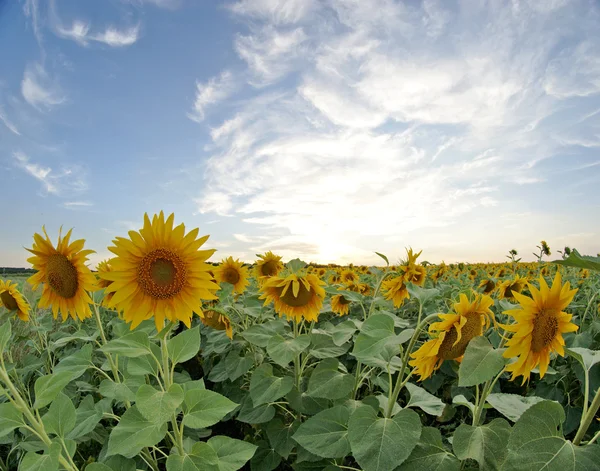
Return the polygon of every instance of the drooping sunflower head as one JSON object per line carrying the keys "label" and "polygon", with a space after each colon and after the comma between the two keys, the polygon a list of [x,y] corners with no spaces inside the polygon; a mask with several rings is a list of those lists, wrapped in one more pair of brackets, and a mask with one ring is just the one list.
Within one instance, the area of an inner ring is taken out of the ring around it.
{"label": "drooping sunflower head", "polygon": [[0,279],[0,306],[4,306],[9,311],[13,311],[23,321],[29,321],[29,316],[30,308],[29,304],[20,291],[19,291],[17,283],[10,280],[4,280]]}
{"label": "drooping sunflower head", "polygon": [[548,256],[552,254],[551,253],[550,248],[545,240],[542,240],[541,243],[541,249],[544,255]]}
{"label": "drooping sunflower head", "polygon": [[355,283],[359,281],[359,276],[351,269],[343,269],[340,275],[342,284],[343,283]]}
{"label": "drooping sunflower head", "polygon": [[550,357],[550,353],[555,352],[564,357],[564,343],[563,334],[576,331],[579,327],[571,322],[572,316],[564,311],[574,298],[578,289],[570,289],[569,281],[562,285],[561,275],[557,271],[551,289],[543,277],[539,278],[539,289],[528,283],[531,297],[515,292],[515,297],[521,307],[504,312],[514,319],[515,323],[501,326],[507,331],[512,333],[512,337],[506,342],[507,348],[503,355],[507,358],[517,357],[516,361],[507,366],[506,370],[512,372],[512,379],[523,375],[523,384],[530,378],[531,370],[539,365],[540,377],[544,376],[548,368]]}
{"label": "drooping sunflower head", "polygon": [[506,269],[503,267],[499,269],[496,274],[496,278],[501,279],[499,278],[503,278],[506,274]]}
{"label": "drooping sunflower head", "polygon": [[479,284],[478,288],[483,289],[483,294],[489,294],[495,290],[496,286],[496,282],[492,279],[483,279]]}
{"label": "drooping sunflower head", "polygon": [[216,330],[220,330],[225,331],[227,336],[231,339],[233,338],[232,326],[230,320],[227,316],[217,312],[213,310],[206,310],[203,317],[201,317],[201,322],[205,325],[210,327]]}
{"label": "drooping sunflower head", "polygon": [[290,320],[294,320],[299,321],[303,318],[309,321],[317,321],[323,302],[325,295],[325,291],[322,286],[326,284],[315,275],[300,272],[282,276],[278,275],[270,278],[264,283],[260,289],[262,293],[259,299],[265,299],[265,306],[273,301],[275,310],[280,317],[284,315]]}
{"label": "drooping sunflower head", "polygon": [[332,312],[341,316],[348,315],[349,311],[350,300],[346,299],[343,295],[339,294],[331,297],[331,308]]}
{"label": "drooping sunflower head", "polygon": [[439,315],[441,321],[431,324],[429,332],[434,338],[426,342],[416,351],[411,356],[410,365],[416,368],[415,373],[419,375],[421,381],[429,377],[446,360],[461,360],[469,342],[474,338],[483,334],[494,318],[490,308],[493,304],[493,300],[489,296],[482,294],[474,294],[474,299],[470,300],[465,294],[460,294],[459,302],[454,304],[454,312]]}
{"label": "drooping sunflower head", "polygon": [[324,277],[327,272],[327,269],[322,267],[320,268],[318,268],[316,273],[320,278]]}
{"label": "drooping sunflower head", "polygon": [[35,290],[42,283],[44,288],[38,305],[41,308],[51,308],[55,319],[60,313],[64,322],[70,315],[74,319],[82,320],[92,315],[89,305],[92,301],[88,293],[98,288],[94,274],[85,264],[89,255],[95,251],[90,250],[84,250],[85,239],[81,239],[70,242],[71,230],[63,237],[60,231],[57,244],[55,248],[43,227],[44,238],[38,233],[34,234],[34,243],[32,249],[26,249],[34,255],[27,260],[38,272],[27,280]]}
{"label": "drooping sunflower head", "polygon": [[498,287],[498,295],[501,300],[505,298],[511,300],[515,300],[514,293],[521,293],[527,285],[527,278],[516,275],[513,280],[507,280],[501,283]]}
{"label": "drooping sunflower head", "polygon": [[216,250],[199,250],[209,236],[197,238],[199,230],[196,228],[186,234],[184,223],[173,228],[174,214],[165,219],[162,210],[159,215],[153,215],[152,222],[146,213],[143,228],[138,231],[129,231],[129,238],[117,237],[108,249],[116,255],[111,261],[112,271],[98,273],[100,277],[110,283],[105,292],[115,294],[110,301],[110,306],[123,312],[124,319],[131,324],[132,329],[145,320],[153,317],[158,331],[162,330],[165,319],[175,322],[179,319],[189,328],[194,311],[202,317],[201,300],[217,299],[213,292],[218,291],[218,285],[212,281],[209,272],[211,265],[204,263]]}
{"label": "drooping sunflower head", "polygon": [[410,282],[416,285],[423,286],[425,282],[427,274],[426,268],[421,265],[411,265],[408,269],[404,274],[404,279],[406,282]]}
{"label": "drooping sunflower head", "polygon": [[242,262],[237,259],[235,260],[230,256],[222,261],[220,265],[214,270],[214,277],[217,282],[222,283],[228,283],[233,285],[234,291],[239,294],[243,293],[249,283],[248,278],[248,268],[244,266]]}
{"label": "drooping sunflower head", "polygon": [[262,255],[257,255],[259,259],[256,262],[254,269],[254,275],[256,279],[260,282],[266,279],[262,277],[268,277],[275,276],[280,273],[283,268],[283,264],[281,261],[282,257],[274,254],[270,251],[269,251]]}
{"label": "drooping sunflower head", "polygon": [[329,284],[337,284],[341,282],[341,277],[339,273],[334,272],[334,273],[330,275],[329,280]]}
{"label": "drooping sunflower head", "polygon": [[398,308],[404,303],[405,299],[409,299],[410,295],[404,281],[404,276],[400,275],[395,277],[384,280],[381,285],[381,289],[385,299],[393,301],[394,307]]}

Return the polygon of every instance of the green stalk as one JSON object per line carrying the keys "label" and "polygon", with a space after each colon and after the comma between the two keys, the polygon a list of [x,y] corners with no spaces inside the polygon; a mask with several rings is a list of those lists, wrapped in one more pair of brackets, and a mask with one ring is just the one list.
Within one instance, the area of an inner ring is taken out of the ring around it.
{"label": "green stalk", "polygon": [[579,445],[584,437],[593,419],[600,408],[600,388],[599,388],[590,406],[587,411],[587,413],[583,415],[579,428],[573,441],[573,445]]}

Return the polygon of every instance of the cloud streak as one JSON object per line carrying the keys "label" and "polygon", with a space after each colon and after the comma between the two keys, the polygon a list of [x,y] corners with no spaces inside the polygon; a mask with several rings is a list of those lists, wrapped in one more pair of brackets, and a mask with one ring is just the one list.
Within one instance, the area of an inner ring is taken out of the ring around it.
{"label": "cloud streak", "polygon": [[205,115],[208,108],[226,99],[235,91],[236,85],[233,75],[231,71],[224,71],[217,77],[213,77],[206,83],[196,82],[196,95],[192,113],[188,113],[188,117],[194,121],[201,122],[205,119]]}
{"label": "cloud streak", "polygon": [[40,110],[48,110],[65,102],[66,98],[57,82],[50,77],[42,64],[35,62],[28,65],[25,70],[21,84],[21,91],[24,99],[32,106]]}
{"label": "cloud streak", "polygon": [[[88,186],[84,171],[79,166],[64,166],[58,171],[49,166],[42,165],[31,160],[29,156],[20,151],[15,151],[13,155],[15,165],[40,182],[45,194],[50,194],[60,196],[64,196],[82,193],[87,190]],[[86,202],[75,202],[71,203],[65,203],[65,207],[70,206],[84,205]]]}

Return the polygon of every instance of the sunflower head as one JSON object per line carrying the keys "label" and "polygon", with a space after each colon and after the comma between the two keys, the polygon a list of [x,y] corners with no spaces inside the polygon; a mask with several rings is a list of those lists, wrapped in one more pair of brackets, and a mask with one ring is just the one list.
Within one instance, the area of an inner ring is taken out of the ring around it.
{"label": "sunflower head", "polygon": [[213,310],[206,310],[203,317],[201,317],[201,322],[205,325],[210,327],[216,330],[220,330],[225,331],[227,336],[231,339],[233,338],[233,334],[230,319],[226,316]]}
{"label": "sunflower head", "polygon": [[316,273],[320,278],[324,277],[327,272],[327,269],[322,267],[320,268],[318,268]]}
{"label": "sunflower head", "polygon": [[527,278],[516,275],[513,280],[507,280],[501,283],[498,288],[498,294],[500,299],[507,298],[505,299],[513,300],[515,299],[514,294],[517,293],[521,293],[527,284]]}
{"label": "sunflower head", "polygon": [[341,316],[348,315],[349,311],[350,300],[346,299],[343,295],[339,294],[331,297],[331,308],[332,312]]}
{"label": "sunflower head", "polygon": [[393,300],[394,307],[398,308],[404,303],[405,299],[409,299],[410,297],[403,275],[401,275],[383,281],[381,285],[382,292],[386,300]]}
{"label": "sunflower head", "polygon": [[197,237],[199,230],[195,229],[185,234],[185,228],[183,224],[173,228],[174,217],[172,213],[166,220],[162,211],[157,215],[153,215],[152,222],[146,213],[143,228],[138,231],[129,231],[129,238],[117,237],[108,249],[116,255],[110,262],[113,270],[106,272],[99,272],[99,276],[110,283],[104,293],[114,293],[109,305],[123,312],[124,319],[131,324],[132,329],[145,320],[153,317],[158,331],[162,330],[165,319],[175,322],[179,320],[189,327],[194,312],[202,316],[201,299],[216,299],[214,292],[219,289],[208,273],[211,266],[205,263],[215,250],[198,250],[210,236]]}
{"label": "sunflower head", "polygon": [[343,269],[340,275],[341,279],[341,282],[346,284],[349,283],[355,283],[359,281],[359,276],[351,269]]}
{"label": "sunflower head", "polygon": [[404,274],[404,278],[405,282],[409,282],[419,286],[423,286],[425,282],[427,274],[426,268],[421,265],[412,265],[406,270]]}
{"label": "sunflower head", "polygon": [[217,282],[222,283],[228,283],[232,285],[236,293],[241,294],[249,284],[248,277],[248,268],[244,266],[242,262],[237,259],[235,260],[230,256],[222,261],[220,265],[214,270],[214,276]]}
{"label": "sunflower head", "polygon": [[283,276],[279,275],[270,278],[262,285],[260,289],[262,293],[259,299],[265,299],[265,306],[273,301],[275,310],[280,317],[284,315],[290,320],[300,321],[303,318],[309,321],[317,321],[320,311],[322,307],[325,294],[323,287],[325,284],[319,277],[313,274],[307,274],[305,271],[299,270]]}
{"label": "sunflower head", "polygon": [[283,268],[283,264],[281,261],[282,257],[274,254],[270,251],[269,251],[262,255],[256,255],[260,259],[256,261],[254,268],[254,276],[259,282],[263,281],[268,277],[274,276],[280,273]]}
{"label": "sunflower head", "polygon": [[0,306],[4,306],[9,311],[14,311],[21,321],[29,321],[29,316],[30,308],[29,304],[19,290],[17,283],[9,280],[4,280],[0,279]]}
{"label": "sunflower head", "polygon": [[539,289],[528,283],[531,297],[515,292],[515,298],[520,304],[519,308],[504,312],[515,320],[514,324],[501,326],[507,331],[512,333],[512,337],[506,342],[507,348],[503,355],[507,358],[517,357],[516,361],[507,366],[506,370],[512,373],[512,380],[519,376],[523,376],[523,384],[530,378],[531,370],[539,365],[540,377],[545,376],[550,360],[550,353],[555,352],[564,357],[564,343],[562,334],[576,331],[579,327],[571,322],[572,316],[564,311],[573,299],[578,289],[570,289],[569,281],[562,285],[561,275],[557,271],[551,288],[541,275],[539,281]]}
{"label": "sunflower head", "polygon": [[489,296],[482,294],[474,294],[474,299],[470,300],[465,294],[460,294],[459,302],[454,304],[454,312],[439,315],[441,321],[432,324],[429,329],[429,333],[433,338],[425,343],[411,355],[410,365],[416,368],[416,372],[420,377],[421,381],[429,377],[446,360],[461,360],[469,342],[474,338],[483,334],[494,318],[490,308],[493,304],[493,300]]}
{"label": "sunflower head", "polygon": [[546,241],[542,239],[541,244],[541,249],[544,255],[548,256],[551,255],[551,252],[549,247]]}
{"label": "sunflower head", "polygon": [[478,287],[483,290],[484,295],[485,294],[489,294],[495,290],[496,286],[496,282],[492,279],[485,279],[480,282]]}
{"label": "sunflower head", "polygon": [[42,308],[51,308],[55,319],[60,313],[64,322],[70,315],[74,319],[82,320],[92,315],[89,305],[92,301],[88,293],[97,289],[96,279],[91,271],[85,264],[88,255],[95,252],[91,250],[83,250],[85,240],[81,239],[70,242],[71,230],[63,237],[60,231],[57,244],[55,248],[43,227],[44,238],[38,233],[34,234],[34,243],[32,249],[26,249],[34,255],[27,260],[38,272],[27,280],[36,290],[39,285],[43,283],[43,291],[38,305]]}

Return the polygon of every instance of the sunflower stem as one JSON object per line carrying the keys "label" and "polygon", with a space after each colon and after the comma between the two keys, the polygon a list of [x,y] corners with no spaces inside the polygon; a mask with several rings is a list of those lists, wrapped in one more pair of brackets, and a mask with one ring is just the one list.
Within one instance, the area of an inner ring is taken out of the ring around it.
{"label": "sunflower stem", "polygon": [[375,300],[378,294],[383,281],[388,277],[388,275],[395,273],[396,272],[390,271],[389,271],[385,273],[384,274],[378,282],[375,290],[373,296],[373,298],[369,307],[369,310],[366,316],[365,321],[372,313],[374,308]]}
{"label": "sunflower stem", "polygon": [[579,428],[573,441],[573,445],[579,445],[584,437],[594,417],[600,408],[600,389],[599,387],[590,406],[587,411],[587,413],[583,415]]}
{"label": "sunflower stem", "polygon": [[[99,330],[102,341],[103,346],[108,343],[103,327],[98,307],[93,297],[93,293],[89,293],[92,298],[93,302],[93,307],[95,320]],[[121,383],[117,365],[114,361],[111,354],[107,352],[104,352],[112,371],[115,383]]]}

